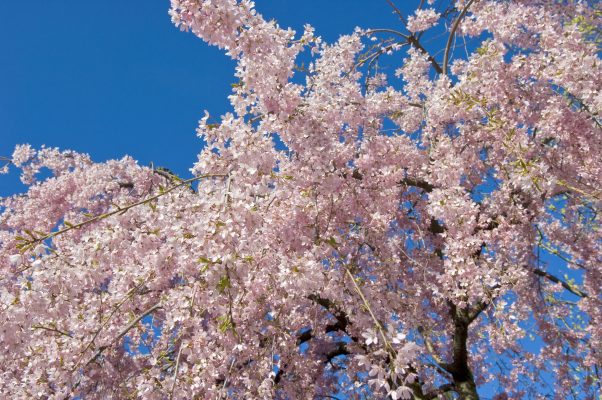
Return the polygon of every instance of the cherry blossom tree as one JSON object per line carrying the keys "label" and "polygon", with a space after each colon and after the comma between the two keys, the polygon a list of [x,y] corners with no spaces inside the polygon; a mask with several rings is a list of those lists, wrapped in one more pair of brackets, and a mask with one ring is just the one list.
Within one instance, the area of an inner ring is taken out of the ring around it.
{"label": "cherry blossom tree", "polygon": [[[301,35],[263,18],[250,0],[171,0],[170,15],[176,26],[223,50],[236,61],[236,83],[229,98],[233,111],[216,119],[206,112],[197,130],[206,142],[188,180],[166,170],[142,167],[129,157],[99,164],[76,152],[19,145],[0,167],[20,169],[27,192],[0,200],[0,394],[1,398],[288,399],[362,398],[421,399],[533,398],[593,399],[600,395],[602,341],[600,192],[602,174],[600,5],[576,0],[492,0],[420,1],[414,14],[406,16],[389,1],[400,20],[399,28],[358,29],[329,45],[308,24]],[[424,37],[442,34],[442,48],[430,48]],[[52,172],[50,178],[39,178],[42,169]],[[399,66],[392,75],[382,65]]]}

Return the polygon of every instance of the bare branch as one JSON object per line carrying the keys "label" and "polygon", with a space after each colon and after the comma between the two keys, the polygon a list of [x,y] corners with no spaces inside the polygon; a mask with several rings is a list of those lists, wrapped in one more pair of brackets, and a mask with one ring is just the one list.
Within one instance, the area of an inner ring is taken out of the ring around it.
{"label": "bare branch", "polygon": [[447,43],[445,49],[443,65],[442,71],[443,75],[447,75],[448,64],[449,60],[449,54],[451,47],[453,39],[461,21],[464,17],[468,10],[475,0],[469,0],[454,23],[450,32]]}
{"label": "bare branch", "polygon": [[397,14],[404,26],[407,26],[407,22],[399,9],[392,1],[393,0],[386,0],[389,5],[391,6],[394,11],[395,14]]}
{"label": "bare branch", "polygon": [[370,35],[374,33],[391,33],[406,39],[409,39],[409,36],[398,31],[393,29],[381,28],[377,29],[371,29],[365,32],[366,35]]}

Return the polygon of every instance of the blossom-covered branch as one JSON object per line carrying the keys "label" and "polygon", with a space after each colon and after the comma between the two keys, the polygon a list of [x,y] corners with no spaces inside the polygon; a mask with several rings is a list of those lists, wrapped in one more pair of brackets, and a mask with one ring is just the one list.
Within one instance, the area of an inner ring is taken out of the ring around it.
{"label": "blossom-covered branch", "polygon": [[[178,27],[223,50],[237,63],[229,113],[215,119],[206,111],[196,132],[205,139],[189,179],[181,179],[166,169],[141,167],[130,157],[98,163],[87,155],[45,147],[18,146],[10,159],[0,159],[5,168],[18,169],[28,191],[0,199],[0,394],[8,398],[281,399],[320,398],[435,399],[443,396],[477,400],[485,388],[499,398],[572,397],[585,400],[600,395],[600,351],[602,343],[600,180],[602,173],[599,111],[602,107],[602,63],[595,34],[600,28],[599,10],[590,2],[567,2],[480,0],[416,1],[417,9],[406,15],[389,0],[401,26],[356,30],[328,44],[307,24],[299,34],[264,18],[250,0],[171,0],[170,17]],[[454,43],[458,38],[467,44],[461,55]]]}

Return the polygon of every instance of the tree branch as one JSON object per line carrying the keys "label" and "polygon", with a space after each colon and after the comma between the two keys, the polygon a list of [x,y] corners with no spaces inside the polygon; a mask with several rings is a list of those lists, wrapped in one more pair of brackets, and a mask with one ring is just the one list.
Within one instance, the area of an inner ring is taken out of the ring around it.
{"label": "tree branch", "polygon": [[588,294],[578,289],[566,282],[547,272],[537,268],[533,269],[529,268],[533,273],[541,277],[543,277],[555,283],[560,283],[562,286],[564,288],[570,292],[580,297],[584,298],[588,297]]}
{"label": "tree branch", "polygon": [[415,35],[412,35],[408,37],[408,43],[426,55],[428,60],[438,74],[442,74],[444,70],[443,70],[439,64],[431,54],[424,48]]}
{"label": "tree branch", "polygon": [[36,330],[39,329],[54,332],[64,336],[66,336],[70,338],[72,338],[74,337],[70,334],[64,331],[62,331],[56,328],[44,326],[45,325],[39,325],[37,324],[32,326],[32,329]]}
{"label": "tree branch", "polygon": [[217,177],[224,177],[229,175],[227,174],[205,174],[182,181],[178,184],[164,190],[158,194],[131,204],[119,207],[115,210],[92,217],[77,224],[70,224],[66,223],[67,227],[47,234],[40,237],[35,237],[25,243],[28,246],[32,246],[72,230],[81,228],[86,225],[106,218],[118,214],[122,214],[126,212],[130,209],[140,205],[148,203],[161,197],[182,186],[204,178]]}
{"label": "tree branch", "polygon": [[138,316],[133,320],[114,338],[106,345],[101,346],[97,351],[84,365],[84,367],[87,366],[96,360],[105,350],[109,348],[124,337],[131,329],[135,326],[146,316],[161,308],[162,307],[160,303],[157,303],[151,307]]}
{"label": "tree branch", "polygon": [[437,354],[432,343],[428,334],[422,326],[418,327],[418,331],[423,338],[426,348],[428,352],[435,361],[437,365],[436,366],[439,371],[443,373],[452,373],[449,369],[449,365],[442,360]]}
{"label": "tree branch", "polygon": [[449,54],[451,46],[453,39],[461,21],[464,17],[468,10],[475,0],[469,0],[454,23],[451,30],[446,44],[444,56],[443,67],[442,71],[443,75],[447,75],[448,64],[449,60]]}
{"label": "tree branch", "polygon": [[395,13],[396,14],[397,14],[404,26],[407,26],[407,23],[403,15],[399,9],[392,1],[393,0],[386,0],[389,5],[391,6]]}
{"label": "tree branch", "polygon": [[403,33],[393,29],[383,28],[378,28],[376,29],[371,29],[365,32],[366,35],[370,35],[374,33],[390,33],[401,37],[409,40],[409,36]]}
{"label": "tree branch", "polygon": [[170,392],[169,400],[172,400],[173,398],[176,386],[179,369],[180,360],[182,349],[183,349],[181,344],[177,355],[175,368],[173,378],[173,380]]}
{"label": "tree branch", "polygon": [[406,178],[399,182],[399,184],[415,187],[422,189],[426,192],[432,192],[435,187],[431,184],[423,180],[412,178]]}

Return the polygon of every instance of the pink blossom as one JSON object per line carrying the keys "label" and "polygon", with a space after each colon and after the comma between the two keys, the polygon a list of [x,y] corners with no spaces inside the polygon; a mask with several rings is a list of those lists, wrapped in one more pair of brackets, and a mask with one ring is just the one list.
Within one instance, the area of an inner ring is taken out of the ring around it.
{"label": "pink blossom", "polygon": [[[499,398],[595,396],[599,390],[594,377],[602,346],[600,179],[602,175],[599,108],[602,68],[597,45],[586,32],[598,23],[597,12],[585,2],[562,2],[481,0],[471,3],[454,32],[442,30],[446,39],[463,33],[472,54],[451,48],[448,60],[442,61],[444,50],[416,35],[396,47],[375,46],[360,29],[327,44],[308,26],[299,34],[264,19],[248,0],[172,0],[170,14],[175,24],[223,50],[235,60],[237,85],[230,96],[231,111],[218,118],[201,117],[198,132],[208,144],[200,150],[189,181],[140,165],[130,157],[98,163],[83,153],[18,145],[12,158],[28,191],[0,199],[0,393],[7,398],[226,398],[314,398],[341,392],[350,398],[434,398],[445,390],[458,398],[477,398],[483,387]],[[410,32],[432,28],[440,16],[431,8],[409,17]],[[397,74],[391,65],[377,68],[389,50],[399,52]],[[469,6],[467,0],[447,3],[452,11]],[[295,68],[300,54],[309,59],[306,70]],[[50,170],[50,178],[39,177],[42,167]],[[277,138],[288,150],[274,146]]]}
{"label": "pink blossom", "polygon": [[12,156],[12,163],[17,167],[21,166],[28,161],[35,155],[35,152],[28,143],[24,145],[20,145],[16,146]]}
{"label": "pink blossom", "polygon": [[424,9],[420,9],[416,10],[415,14],[408,17],[407,28],[412,33],[424,31],[436,25],[440,17],[440,13],[439,13],[432,8],[428,8]]}

